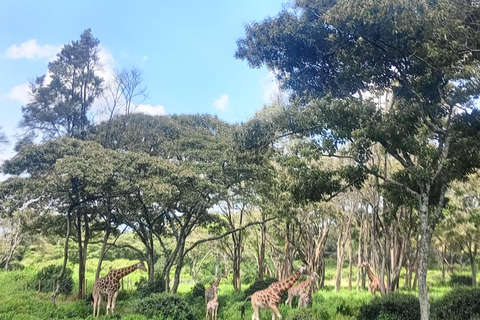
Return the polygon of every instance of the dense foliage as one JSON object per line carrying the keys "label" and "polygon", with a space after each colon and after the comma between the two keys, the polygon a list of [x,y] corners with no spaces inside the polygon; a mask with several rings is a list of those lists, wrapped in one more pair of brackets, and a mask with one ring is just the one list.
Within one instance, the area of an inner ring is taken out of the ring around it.
{"label": "dense foliage", "polygon": [[191,320],[195,320],[193,313],[187,302],[179,296],[165,293],[160,294],[155,294],[143,299],[139,300],[135,307],[135,313],[142,314],[150,318],[158,316],[164,319]]}

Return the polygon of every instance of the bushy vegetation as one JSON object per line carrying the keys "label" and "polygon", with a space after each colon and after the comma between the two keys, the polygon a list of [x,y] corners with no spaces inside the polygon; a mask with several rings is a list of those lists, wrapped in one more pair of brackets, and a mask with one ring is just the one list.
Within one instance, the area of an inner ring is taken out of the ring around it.
{"label": "bushy vegetation", "polygon": [[472,286],[472,277],[468,275],[463,275],[453,274],[450,276],[450,280],[449,282],[450,286],[454,287],[455,286]]}
{"label": "bushy vegetation", "polygon": [[[53,292],[56,279],[61,270],[61,266],[57,265],[49,265],[38,272],[35,279],[31,284],[31,288],[36,288],[40,287],[40,292]],[[74,286],[73,276],[72,278],[73,273],[71,269],[65,268],[65,273],[61,282],[60,287],[60,293],[67,295],[71,294]]]}
{"label": "bushy vegetation", "polygon": [[149,281],[145,278],[140,279],[140,281],[136,283],[136,286],[137,290],[135,294],[137,297],[142,298],[147,297],[155,293],[160,293],[165,291],[165,281],[161,276],[157,274],[153,281]]}
{"label": "bushy vegetation", "polygon": [[186,320],[195,320],[194,313],[186,301],[179,296],[166,293],[162,293],[160,294],[154,294],[146,298],[139,300],[135,307],[135,313],[144,315],[150,318],[155,317],[160,317],[165,319]]}
{"label": "bushy vegetation", "polygon": [[411,320],[420,319],[420,307],[418,298],[411,294],[393,293],[382,298],[377,297],[360,308],[360,312],[359,319],[362,320],[386,319],[395,320]]}
{"label": "bushy vegetation", "polygon": [[459,287],[453,289],[440,299],[432,304],[432,308],[437,319],[451,320],[474,319],[480,319],[480,288],[475,288]]}

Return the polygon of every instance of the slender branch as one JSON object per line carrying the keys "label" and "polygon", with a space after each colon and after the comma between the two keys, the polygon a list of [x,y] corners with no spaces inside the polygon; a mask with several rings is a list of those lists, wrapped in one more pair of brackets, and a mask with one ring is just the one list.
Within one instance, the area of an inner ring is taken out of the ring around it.
{"label": "slender branch", "polygon": [[236,232],[241,231],[253,225],[257,225],[265,223],[269,221],[277,219],[275,218],[277,217],[273,217],[262,221],[259,221],[251,222],[239,228],[234,229],[230,230],[225,233],[221,235],[203,239],[199,240],[192,244],[189,248],[184,251],[184,255],[185,255],[190,251],[194,249],[197,246],[203,243],[221,239],[231,234]]}

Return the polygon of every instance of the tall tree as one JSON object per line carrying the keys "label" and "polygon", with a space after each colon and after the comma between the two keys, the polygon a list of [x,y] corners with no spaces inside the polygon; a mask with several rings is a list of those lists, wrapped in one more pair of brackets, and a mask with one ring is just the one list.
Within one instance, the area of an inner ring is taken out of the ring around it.
{"label": "tall tree", "polygon": [[64,45],[54,61],[48,64],[48,74],[37,78],[30,86],[32,97],[31,102],[22,107],[23,118],[20,125],[31,131],[42,133],[44,139],[66,136],[85,139],[87,130],[90,124],[88,117],[88,112],[96,98],[101,95],[103,79],[98,74],[100,69],[99,56],[99,40],[93,37],[91,30],[87,29],[81,34],[80,39]]}
{"label": "tall tree", "polygon": [[[245,59],[253,67],[266,66],[277,75],[285,88],[292,90],[292,97],[297,103],[287,110],[279,129],[311,137],[320,151],[330,155],[339,154],[341,149],[363,169],[382,178],[388,184],[416,199],[421,236],[419,247],[419,295],[422,320],[428,319],[430,312],[426,285],[428,252],[433,231],[442,215],[446,189],[451,181],[465,176],[480,166],[479,145],[480,113],[473,102],[480,93],[479,50],[479,26],[480,9],[477,1],[453,0],[421,1],[384,0],[376,1],[323,0],[313,1],[297,0],[277,16],[246,26],[246,37],[238,41],[237,58]],[[381,166],[374,167],[368,166],[370,147],[379,143],[388,155],[398,161],[402,169],[387,177]],[[378,108],[366,92],[379,92],[389,92],[389,108]]]}

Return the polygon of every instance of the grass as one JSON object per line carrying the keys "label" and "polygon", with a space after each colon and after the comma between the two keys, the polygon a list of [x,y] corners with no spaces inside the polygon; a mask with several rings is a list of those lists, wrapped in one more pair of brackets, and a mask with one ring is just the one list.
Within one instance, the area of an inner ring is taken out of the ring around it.
{"label": "grass", "polygon": [[[39,294],[35,288],[25,288],[25,284],[35,278],[37,270],[33,266],[20,271],[0,272],[0,320],[47,319],[92,319],[93,309],[86,301],[76,301],[74,296],[66,297],[61,295],[57,300],[57,307],[53,307],[50,302],[50,294],[45,293]],[[325,319],[336,320],[357,319],[362,305],[372,300],[371,294],[366,290],[356,291],[354,279],[353,282],[353,291],[346,289],[348,270],[342,270],[342,289],[338,292],[334,292],[335,277],[327,279],[325,288],[316,292],[313,296],[314,300],[312,309],[306,310],[292,309],[288,306],[280,305],[279,310],[286,320],[291,319]],[[240,311],[243,304],[243,293],[234,293],[230,278],[222,281],[219,292],[219,306],[218,319],[240,319]],[[103,316],[99,319],[107,319],[118,318],[130,320],[145,320],[143,316],[133,314],[134,306],[138,301],[131,290],[124,290],[119,296],[116,307],[116,316],[110,317]],[[205,319],[205,305],[203,297],[192,297],[191,293],[194,283],[190,278],[189,281],[182,281],[178,291],[179,295],[187,300],[195,315],[196,319]],[[430,296],[432,301],[438,301],[451,289],[446,282],[441,282],[441,272],[429,270]],[[96,259],[88,260],[87,276],[88,286],[87,292],[91,292],[93,285]],[[103,275],[114,266],[116,268],[131,265],[135,261],[125,260],[117,260],[113,263],[105,262]],[[143,272],[137,271],[129,275],[134,282],[147,275]],[[250,318],[253,312],[250,302],[246,302],[246,319]],[[261,311],[261,320],[271,319],[271,311]],[[75,281],[78,276],[74,265],[70,265],[74,273]],[[335,269],[328,268],[327,275],[335,274]],[[248,288],[248,285],[242,285],[242,291]],[[356,275],[356,268],[352,274]],[[102,314],[106,311],[103,307]],[[294,300],[294,306],[298,303]],[[77,288],[73,288],[76,293]]]}

